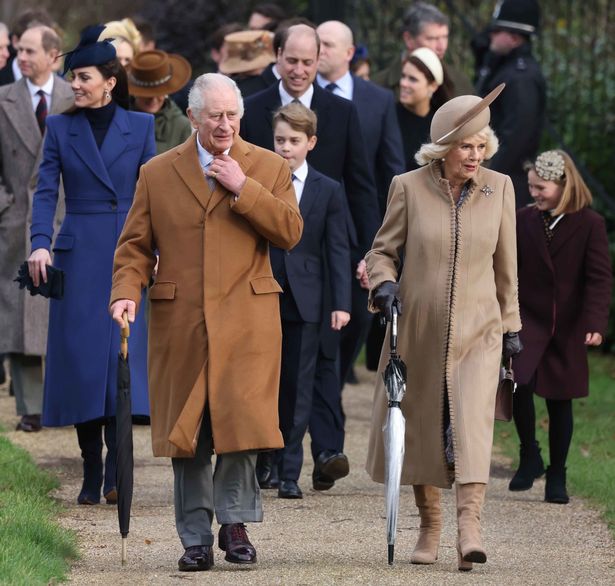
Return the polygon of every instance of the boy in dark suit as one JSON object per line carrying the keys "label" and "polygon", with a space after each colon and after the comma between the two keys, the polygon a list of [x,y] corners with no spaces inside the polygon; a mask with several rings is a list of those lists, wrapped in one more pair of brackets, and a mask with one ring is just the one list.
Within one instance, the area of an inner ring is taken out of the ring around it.
{"label": "boy in dark suit", "polygon": [[285,442],[285,448],[276,454],[274,464],[279,474],[278,497],[283,498],[303,498],[298,482],[303,461],[302,441],[310,418],[316,364],[319,348],[320,325],[323,319],[324,295],[331,300],[325,305],[331,308],[331,328],[337,332],[350,321],[351,287],[349,270],[350,258],[344,191],[340,184],[320,173],[307,164],[306,157],[316,144],[316,114],[299,103],[291,103],[274,113],[273,122],[275,152],[288,161],[304,225],[303,235],[298,245],[289,252],[273,247],[270,251],[273,272],[284,291],[280,297],[280,308],[283,338],[279,404],[280,426]]}

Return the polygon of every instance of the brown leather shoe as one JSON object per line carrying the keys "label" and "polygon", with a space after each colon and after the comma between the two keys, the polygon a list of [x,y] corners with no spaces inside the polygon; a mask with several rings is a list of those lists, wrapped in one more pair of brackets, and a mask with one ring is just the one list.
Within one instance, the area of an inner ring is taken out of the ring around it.
{"label": "brown leather shoe", "polygon": [[41,420],[41,414],[36,414],[34,415],[22,415],[20,422],[16,425],[16,430],[20,430],[26,432],[37,432],[42,429]]}
{"label": "brown leather shoe", "polygon": [[185,549],[185,553],[181,557],[178,562],[178,569],[181,571],[205,571],[210,570],[214,563],[212,546],[207,545],[201,546],[191,546]]}
{"label": "brown leather shoe", "polygon": [[246,526],[240,522],[233,524],[226,524],[221,526],[219,531],[218,540],[220,549],[226,552],[225,560],[232,563],[245,564],[251,564],[256,563],[257,559],[256,550],[249,540],[247,535]]}
{"label": "brown leather shoe", "polygon": [[117,504],[118,498],[118,494],[116,488],[113,488],[103,495],[104,496],[106,500],[106,504],[113,505]]}

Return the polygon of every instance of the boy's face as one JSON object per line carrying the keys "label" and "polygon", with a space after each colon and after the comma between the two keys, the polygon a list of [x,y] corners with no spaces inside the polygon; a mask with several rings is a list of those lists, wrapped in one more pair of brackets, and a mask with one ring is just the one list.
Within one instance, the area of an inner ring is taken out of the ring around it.
{"label": "boy's face", "polygon": [[288,162],[291,172],[296,171],[303,163],[309,151],[313,149],[316,143],[316,136],[309,137],[303,132],[292,129],[290,125],[283,121],[279,121],[274,128],[274,142],[275,152],[282,157]]}

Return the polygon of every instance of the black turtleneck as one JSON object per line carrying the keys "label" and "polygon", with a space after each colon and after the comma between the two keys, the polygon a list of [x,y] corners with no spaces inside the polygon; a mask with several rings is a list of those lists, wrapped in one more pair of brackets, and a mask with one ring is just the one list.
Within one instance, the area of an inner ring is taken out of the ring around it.
{"label": "black turtleneck", "polygon": [[108,104],[98,108],[84,108],[83,110],[92,130],[97,146],[100,149],[112,120],[115,112],[116,106],[115,102],[112,101]]}

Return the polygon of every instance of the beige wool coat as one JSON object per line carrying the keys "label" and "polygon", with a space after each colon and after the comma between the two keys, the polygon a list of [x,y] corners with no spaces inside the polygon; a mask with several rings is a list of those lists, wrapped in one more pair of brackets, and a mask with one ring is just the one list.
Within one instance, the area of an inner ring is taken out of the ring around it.
{"label": "beige wool coat", "polygon": [[111,301],[130,299],[139,303],[142,289],[148,283],[155,261],[153,250],[159,251],[159,265],[155,283],[150,290],[151,310],[149,324],[148,367],[153,451],[155,456],[193,457],[206,403],[210,412],[215,450],[218,454],[241,451],[283,447],[283,440],[278,425],[278,396],[281,350],[281,331],[278,294],[282,289],[273,278],[268,253],[269,242],[288,250],[300,240],[302,225],[287,163],[281,157],[237,138],[228,155],[237,161],[248,178],[237,202],[218,182],[212,193],[199,164],[195,134],[184,143],[156,157],[142,167],[135,196],[116,250]]}
{"label": "beige wool coat", "polygon": [[[441,175],[439,161],[394,178],[390,189],[387,211],[382,225],[366,258],[371,290],[370,301],[376,288],[383,282],[399,280],[403,311],[399,321],[398,350],[407,367],[407,391],[401,405],[406,421],[405,456],[401,483],[450,487],[453,480],[461,483],[488,482],[493,431],[495,398],[499,374],[503,333],[521,329],[518,302],[515,228],[515,201],[512,183],[508,176],[480,167],[464,202],[457,208],[450,192],[449,183]],[[384,385],[380,376],[375,391],[367,464],[367,472],[377,482],[384,482],[384,453],[382,428],[386,419],[387,405]],[[448,470],[444,456],[443,415],[445,391],[448,395],[455,459],[454,474]],[[389,359],[388,332],[380,360],[381,373]],[[403,259],[402,275],[398,270]]]}

